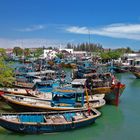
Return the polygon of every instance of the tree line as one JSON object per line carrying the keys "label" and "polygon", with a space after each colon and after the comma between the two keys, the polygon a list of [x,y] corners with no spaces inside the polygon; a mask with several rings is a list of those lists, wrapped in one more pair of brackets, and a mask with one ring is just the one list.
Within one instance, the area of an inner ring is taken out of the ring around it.
{"label": "tree line", "polygon": [[66,48],[71,49],[73,49],[75,51],[84,51],[93,52],[102,51],[103,49],[102,45],[101,44],[87,43],[81,43],[76,45],[74,44],[68,43],[66,47]]}

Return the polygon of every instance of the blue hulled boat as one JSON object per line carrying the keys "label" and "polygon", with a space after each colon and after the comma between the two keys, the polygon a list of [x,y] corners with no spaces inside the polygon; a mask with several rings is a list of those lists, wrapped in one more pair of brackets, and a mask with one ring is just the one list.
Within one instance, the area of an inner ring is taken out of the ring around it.
{"label": "blue hulled boat", "polygon": [[95,122],[95,121],[101,114],[100,112],[95,109],[89,109],[91,110],[86,109],[85,110],[71,111],[56,112],[38,113],[11,113],[13,114],[4,113],[0,115],[0,126],[6,129],[14,132],[31,134],[42,133],[48,133],[62,131],[70,130],[75,129],[89,125]]}

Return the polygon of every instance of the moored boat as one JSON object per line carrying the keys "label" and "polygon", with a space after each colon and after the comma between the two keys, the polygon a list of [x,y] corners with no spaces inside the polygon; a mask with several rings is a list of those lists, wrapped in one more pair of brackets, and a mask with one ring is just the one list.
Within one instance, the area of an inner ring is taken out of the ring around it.
{"label": "moored boat", "polygon": [[[47,93],[43,92],[40,92],[36,90],[36,91],[31,90],[27,90],[28,94],[29,95],[33,97],[36,97],[40,99],[48,100],[52,100],[52,92],[54,91],[50,92],[45,92]],[[88,95],[89,101],[90,102],[92,102],[103,99],[105,96],[105,94],[96,94],[92,95]],[[86,102],[86,96],[84,96],[84,102]],[[60,92],[64,92],[62,88],[61,90],[58,91]]]}
{"label": "moored boat", "polygon": [[130,71],[131,71],[133,75],[135,75],[136,78],[140,79],[140,67],[138,66],[133,66],[135,67],[131,67]]}
{"label": "moored boat", "polygon": [[[123,84],[117,81],[113,82],[115,83],[113,84],[110,82],[106,81],[104,82],[103,80],[99,79],[91,79],[91,81],[88,81],[88,90],[90,93],[91,94],[105,94],[105,100],[106,100],[108,104],[112,104],[114,105],[118,104],[118,102],[119,98],[122,94],[125,88],[125,84]],[[76,79],[72,81],[72,87],[79,88],[77,87],[84,88],[87,82],[87,79]],[[119,96],[118,95],[119,93]]]}
{"label": "moored boat", "polygon": [[123,66],[114,66],[113,69],[116,73],[124,73],[129,72],[129,67]]}
{"label": "moored boat", "polygon": [[134,74],[136,78],[140,79],[140,72],[132,72],[133,76]]}
{"label": "moored boat", "polygon": [[71,130],[86,126],[87,126],[95,122],[95,121],[101,114],[100,112],[95,109],[91,108],[89,111],[88,109],[82,110],[69,111],[57,112],[49,112],[43,113],[45,112],[39,113],[41,112],[27,113],[12,113],[10,114],[6,113],[0,114],[0,126],[6,129],[14,132],[30,134],[43,133],[48,133],[62,131]]}
{"label": "moored boat", "polygon": [[10,94],[23,95],[28,95],[28,93],[26,89],[18,88],[8,88],[4,87],[6,88],[0,88],[0,91],[5,93]]}
{"label": "moored boat", "polygon": [[[53,93],[52,96],[52,100],[46,100],[33,97],[18,95],[6,94],[2,94],[1,96],[11,107],[17,111],[24,111],[22,112],[31,111],[51,111],[49,110],[56,111],[73,110],[83,109],[87,107],[86,103],[84,103],[84,98],[83,93],[79,93],[81,92],[77,93],[58,93]],[[98,108],[103,106],[104,104],[105,106],[105,100],[103,99],[95,101],[92,103],[90,103],[90,106],[94,108]]]}
{"label": "moored boat", "polygon": [[119,99],[123,92],[125,88],[125,84],[123,84],[119,82],[116,84],[111,86],[111,88],[110,92],[107,93],[105,97],[106,102],[109,104],[118,105],[119,103]]}
{"label": "moored boat", "polygon": [[16,87],[23,88],[28,88],[33,89],[35,87],[35,83],[26,82],[16,81],[15,81],[13,85]]}

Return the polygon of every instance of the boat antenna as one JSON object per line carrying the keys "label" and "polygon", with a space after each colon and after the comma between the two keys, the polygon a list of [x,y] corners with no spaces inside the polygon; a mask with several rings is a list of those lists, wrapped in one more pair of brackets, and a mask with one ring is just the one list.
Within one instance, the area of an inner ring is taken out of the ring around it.
{"label": "boat antenna", "polygon": [[88,28],[89,40],[89,46],[90,44],[90,30]]}

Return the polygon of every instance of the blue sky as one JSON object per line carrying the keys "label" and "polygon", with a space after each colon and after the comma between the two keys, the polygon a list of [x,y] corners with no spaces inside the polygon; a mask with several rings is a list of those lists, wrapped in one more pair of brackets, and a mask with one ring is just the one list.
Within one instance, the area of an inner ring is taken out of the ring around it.
{"label": "blue sky", "polygon": [[90,42],[102,44],[104,48],[110,48],[125,47],[130,46],[132,49],[139,50],[140,42],[140,7],[139,9],[140,1],[138,0],[0,0],[0,47],[12,47],[17,46],[26,47],[35,47],[42,46],[59,45],[64,46],[67,42],[74,43],[80,43],[89,41],[89,33],[90,35]]}

